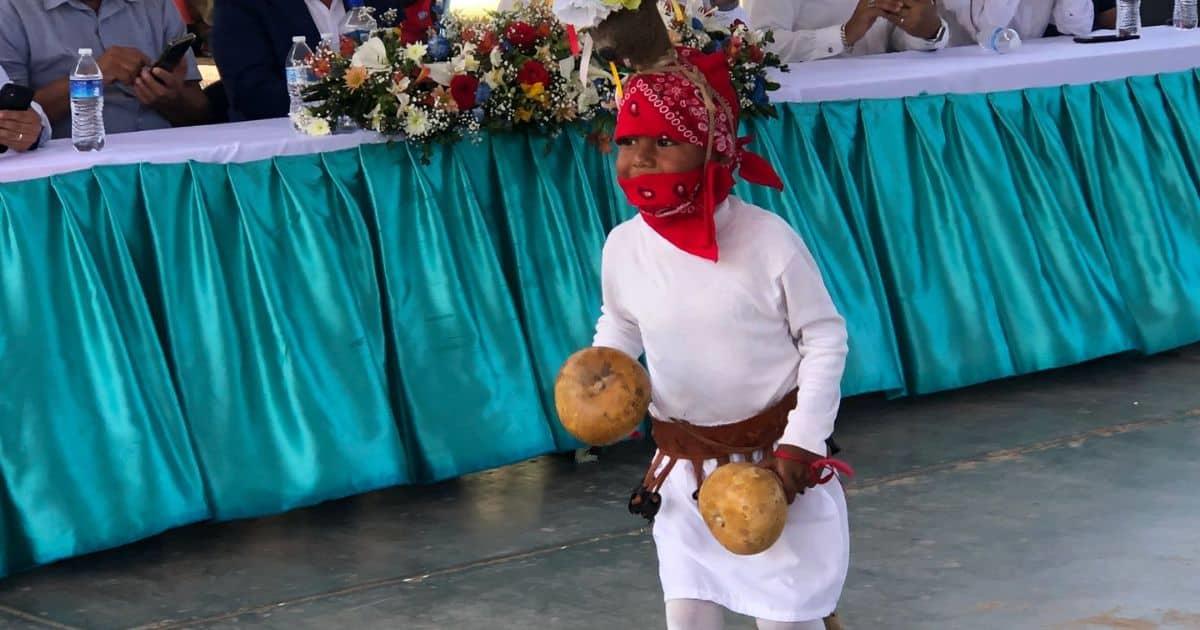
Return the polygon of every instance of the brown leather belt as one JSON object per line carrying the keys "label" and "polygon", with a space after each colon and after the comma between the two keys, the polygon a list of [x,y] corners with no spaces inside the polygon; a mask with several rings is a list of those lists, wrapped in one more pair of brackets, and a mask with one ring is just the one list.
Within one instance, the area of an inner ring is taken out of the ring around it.
{"label": "brown leather belt", "polygon": [[666,421],[655,418],[652,423],[652,433],[658,450],[639,488],[635,490],[629,504],[630,511],[652,521],[661,504],[660,489],[680,459],[692,462],[696,483],[697,492],[704,479],[703,464],[704,460],[715,459],[720,466],[729,463],[731,456],[740,455],[749,460],[760,454],[765,458],[772,452],[775,444],[782,438],[790,412],[796,405],[797,391],[793,390],[769,408],[754,416],[734,423],[716,426],[701,426],[679,419]]}

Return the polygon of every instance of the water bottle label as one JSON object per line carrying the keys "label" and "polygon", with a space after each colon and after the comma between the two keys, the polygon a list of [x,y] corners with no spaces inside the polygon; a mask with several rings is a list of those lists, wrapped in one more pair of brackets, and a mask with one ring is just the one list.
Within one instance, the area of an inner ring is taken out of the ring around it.
{"label": "water bottle label", "polygon": [[371,34],[370,31],[363,29],[357,29],[345,32],[344,35],[349,38],[358,45],[361,45],[369,39]]}
{"label": "water bottle label", "polygon": [[999,27],[994,30],[990,39],[990,49],[994,51],[999,51],[999,38],[1003,33],[1005,29],[1003,27]]}
{"label": "water bottle label", "polygon": [[310,79],[308,67],[288,67],[286,70],[286,79],[288,83],[292,85],[308,83]]}
{"label": "water bottle label", "polygon": [[71,98],[98,98],[102,96],[103,90],[103,81],[100,79],[74,79],[69,81],[69,92]]}

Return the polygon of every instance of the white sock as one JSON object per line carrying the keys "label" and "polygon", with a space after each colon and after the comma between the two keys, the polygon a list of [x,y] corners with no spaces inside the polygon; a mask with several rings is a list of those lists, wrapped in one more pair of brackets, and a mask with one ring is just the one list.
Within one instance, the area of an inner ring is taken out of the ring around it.
{"label": "white sock", "polygon": [[824,621],[819,619],[815,620],[800,622],[780,622],[758,619],[757,624],[758,630],[824,630],[825,626]]}
{"label": "white sock", "polygon": [[724,611],[718,604],[706,601],[687,599],[673,599],[666,602],[666,614],[667,630],[724,630]]}

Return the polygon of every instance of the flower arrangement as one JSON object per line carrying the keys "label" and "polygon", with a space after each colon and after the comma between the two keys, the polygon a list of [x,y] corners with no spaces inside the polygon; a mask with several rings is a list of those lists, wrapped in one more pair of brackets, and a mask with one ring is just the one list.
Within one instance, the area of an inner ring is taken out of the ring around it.
{"label": "flower arrangement", "polygon": [[[322,136],[351,120],[356,126],[424,147],[427,156],[433,144],[475,138],[481,133],[526,130],[553,136],[568,126],[590,120],[593,138],[603,138],[615,120],[617,75],[594,62],[581,82],[580,59],[572,50],[571,34],[546,2],[533,2],[510,11],[497,12],[475,19],[441,15],[436,5],[416,14],[418,26],[388,11],[378,20],[382,26],[359,46],[349,39],[320,47],[309,62],[315,82],[304,93],[310,105],[295,122],[306,133]],[[705,13],[697,0],[686,11],[663,12],[675,42],[711,52],[725,51],[745,116],[775,114],[766,93],[779,86],[766,80],[769,68],[785,69],[778,57],[766,50],[772,34],[750,30],[744,25],[722,26]],[[589,0],[619,8],[637,0]]]}
{"label": "flower arrangement", "polygon": [[738,94],[743,118],[758,116],[774,117],[776,113],[767,92],[779,89],[780,85],[768,79],[768,69],[777,68],[785,72],[789,69],[770,48],[774,41],[773,32],[753,29],[739,21],[727,26],[715,18],[713,12],[704,10],[699,0],[690,0],[686,10],[672,6],[670,11],[660,2],[660,10],[669,27],[672,39],[676,44],[695,48],[707,53],[724,52],[728,60],[734,87]]}

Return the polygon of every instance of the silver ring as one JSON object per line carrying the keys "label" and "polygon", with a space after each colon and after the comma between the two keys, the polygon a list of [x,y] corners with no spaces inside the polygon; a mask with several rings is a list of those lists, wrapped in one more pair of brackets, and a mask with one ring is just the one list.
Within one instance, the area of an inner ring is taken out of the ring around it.
{"label": "silver ring", "polygon": [[24,136],[23,132],[18,134],[17,139],[18,142],[23,141]]}
{"label": "silver ring", "polygon": [[902,16],[899,21],[900,24],[904,24],[906,19],[906,18]]}

